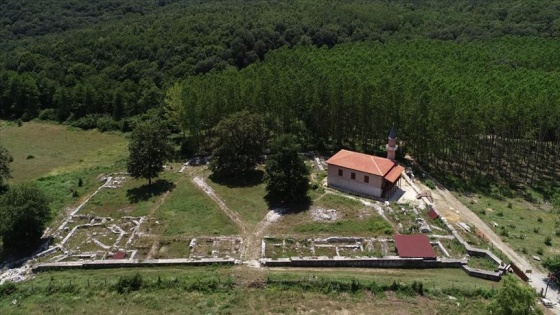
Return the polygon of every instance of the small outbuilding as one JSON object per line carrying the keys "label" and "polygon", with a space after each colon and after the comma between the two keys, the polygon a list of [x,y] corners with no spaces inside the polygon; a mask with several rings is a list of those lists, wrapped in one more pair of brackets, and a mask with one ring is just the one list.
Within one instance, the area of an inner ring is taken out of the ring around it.
{"label": "small outbuilding", "polygon": [[430,242],[428,236],[422,234],[418,234],[404,235],[396,234],[393,236],[399,257],[404,258],[420,258],[430,260],[434,260],[438,257]]}

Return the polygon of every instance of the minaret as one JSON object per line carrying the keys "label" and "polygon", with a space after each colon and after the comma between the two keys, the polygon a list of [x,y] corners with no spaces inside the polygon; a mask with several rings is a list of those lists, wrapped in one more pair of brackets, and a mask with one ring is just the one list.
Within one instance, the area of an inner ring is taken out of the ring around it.
{"label": "minaret", "polygon": [[388,136],[388,144],[386,145],[387,153],[387,158],[393,161],[395,160],[395,153],[398,148],[398,146],[396,143],[397,138],[397,134],[396,130],[394,126],[392,126]]}

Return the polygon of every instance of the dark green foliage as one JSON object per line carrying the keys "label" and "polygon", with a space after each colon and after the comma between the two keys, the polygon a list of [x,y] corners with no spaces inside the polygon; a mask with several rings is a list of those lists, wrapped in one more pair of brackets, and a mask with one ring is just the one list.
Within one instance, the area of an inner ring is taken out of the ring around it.
{"label": "dark green foliage", "polygon": [[157,178],[159,174],[163,169],[163,164],[173,156],[173,148],[168,140],[168,130],[161,120],[153,119],[138,123],[131,135],[129,146],[129,158],[127,162],[127,170],[133,178],[143,178],[147,179],[150,186],[153,178]]}
{"label": "dark green foliage", "polygon": [[[553,273],[560,271],[560,255],[554,255],[552,256],[546,257],[543,261],[543,267],[544,267],[548,270]],[[557,279],[557,281],[560,280],[560,279]]]}
{"label": "dark green foliage", "polygon": [[49,201],[45,195],[35,184],[26,183],[9,187],[8,191],[0,197],[0,227],[0,232],[4,245],[9,248],[23,247],[27,247],[38,241],[42,235],[46,223],[50,217]]}
{"label": "dark green foliage", "polygon": [[12,282],[8,280],[0,286],[0,298],[6,296],[10,295],[15,292],[17,291],[17,289],[16,285]]}
{"label": "dark green foliage", "polygon": [[505,315],[515,315],[538,314],[542,314],[542,310],[536,307],[536,298],[537,296],[535,291],[527,285],[520,283],[516,279],[511,276],[507,276],[502,279],[503,283],[502,286],[493,297],[488,309],[492,314]]}
{"label": "dark green foliage", "polygon": [[212,130],[213,137],[212,150],[212,154],[210,168],[216,178],[237,177],[241,177],[254,170],[259,157],[263,152],[264,147],[267,137],[267,132],[263,118],[259,115],[250,113],[247,111],[242,111],[231,115],[219,122]]}
{"label": "dark green foliage", "polygon": [[552,246],[552,240],[550,236],[546,236],[545,241],[544,239],[544,244],[548,246]]}
{"label": "dark green foliage", "polygon": [[266,162],[266,172],[264,178],[266,185],[267,194],[266,199],[272,201],[296,202],[301,201],[307,198],[307,192],[309,189],[309,171],[302,157],[299,155],[300,147],[297,143],[295,137],[291,135],[281,135],[273,141],[271,148],[271,152]]}
{"label": "dark green foliage", "polygon": [[123,276],[119,277],[118,281],[115,285],[115,290],[119,293],[121,294],[126,293],[133,291],[137,291],[141,289],[143,285],[143,280],[142,276],[138,273],[135,273],[137,274],[127,276]]}
{"label": "dark green foliage", "polygon": [[12,157],[4,146],[0,145],[0,191],[1,191],[7,179],[11,178],[11,171],[9,167],[9,163],[14,160],[13,159]]}
{"label": "dark green foliage", "polygon": [[[265,59],[267,52],[283,47],[307,46],[332,47],[341,43],[369,41],[389,42],[419,38],[465,42],[510,36],[537,36],[555,39],[560,36],[557,17],[560,13],[559,0],[545,1],[504,0],[486,1],[395,1],[312,1],[308,0],[282,1],[253,1],[235,0],[181,1],[171,0],[29,1],[5,0],[0,7],[1,24],[0,31],[0,81],[0,115],[27,120],[36,116],[41,109],[55,108],[58,121],[79,119],[88,114],[110,114],[116,120],[141,113],[162,103],[163,90],[177,80],[191,75],[244,67],[256,61]],[[518,67],[517,61],[506,58],[497,61],[505,66]],[[229,95],[225,93],[223,102],[227,104]]]}

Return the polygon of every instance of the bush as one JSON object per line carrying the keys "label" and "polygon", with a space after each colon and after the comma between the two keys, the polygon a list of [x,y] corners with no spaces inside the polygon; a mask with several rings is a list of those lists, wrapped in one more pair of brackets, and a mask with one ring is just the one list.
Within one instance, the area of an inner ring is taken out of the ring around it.
{"label": "bush", "polygon": [[115,290],[119,293],[121,294],[126,293],[133,291],[138,291],[143,285],[143,281],[142,276],[138,273],[135,274],[131,276],[121,276],[115,286]]}
{"label": "bush", "polygon": [[56,121],[58,120],[58,116],[56,110],[51,108],[49,108],[40,112],[39,116],[37,117],[41,120],[48,121]]}
{"label": "bush", "polygon": [[537,220],[539,223],[542,223],[543,221],[542,217],[538,217]]}
{"label": "bush", "polygon": [[108,116],[102,116],[97,119],[96,124],[98,130],[102,132],[109,131],[119,130],[120,128],[119,123],[115,121],[112,117]]}
{"label": "bush", "polygon": [[538,234],[540,232],[540,228],[536,227],[533,229],[533,230],[535,234]]}
{"label": "bush", "polygon": [[552,244],[552,240],[550,236],[547,236],[544,241],[544,244],[548,246],[551,246]]}
{"label": "bush", "polygon": [[544,252],[543,248],[539,247],[536,252],[538,255],[543,255],[544,253]]}
{"label": "bush", "polygon": [[7,280],[4,284],[0,285],[0,297],[2,297],[10,295],[16,291],[17,289],[16,285],[12,282],[8,281]]}
{"label": "bush", "polygon": [[431,189],[436,189],[436,184],[430,179],[426,179],[425,181],[424,179],[424,184]]}
{"label": "bush", "polygon": [[98,117],[94,115],[87,115],[74,121],[70,123],[71,126],[86,130],[91,129],[93,129],[97,127],[97,121]]}

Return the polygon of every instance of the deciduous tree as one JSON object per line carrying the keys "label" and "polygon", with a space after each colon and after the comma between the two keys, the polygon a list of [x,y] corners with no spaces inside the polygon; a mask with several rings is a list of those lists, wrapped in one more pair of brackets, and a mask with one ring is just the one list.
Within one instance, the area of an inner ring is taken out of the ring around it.
{"label": "deciduous tree", "polygon": [[213,129],[214,138],[212,146],[212,159],[210,167],[214,174],[219,177],[236,177],[244,175],[253,170],[256,165],[259,156],[262,152],[267,137],[264,119],[259,115],[244,111],[233,114],[222,120]]}
{"label": "deciduous tree", "polygon": [[2,238],[4,246],[11,248],[22,247],[26,247],[33,244],[42,236],[45,225],[50,217],[50,212],[48,199],[44,193],[34,184],[24,183],[9,188],[7,192],[0,197],[0,235]]}
{"label": "deciduous tree", "polygon": [[166,127],[160,120],[153,119],[148,121],[138,123],[131,135],[129,146],[129,151],[130,155],[127,164],[127,171],[135,178],[143,178],[147,179],[150,186],[153,178],[157,178],[159,174],[163,169],[164,163],[172,156],[173,148],[168,140],[168,131]]}
{"label": "deciduous tree", "polygon": [[303,200],[307,197],[307,192],[309,188],[309,171],[303,160],[299,155],[299,148],[295,136],[291,135],[283,135],[276,138],[272,145],[272,153],[266,161],[266,170],[265,177],[267,196],[271,201],[278,201],[295,202]]}
{"label": "deciduous tree", "polygon": [[503,280],[503,284],[502,286],[492,300],[488,308],[491,314],[504,315],[517,315],[538,314],[542,314],[542,311],[536,307],[536,294],[534,290],[526,285],[520,284],[515,279],[510,276],[506,276]]}
{"label": "deciduous tree", "polygon": [[10,169],[8,165],[13,159],[11,155],[9,153],[6,148],[1,145],[0,146],[0,190],[4,185],[4,181],[10,178],[11,178],[11,173]]}

